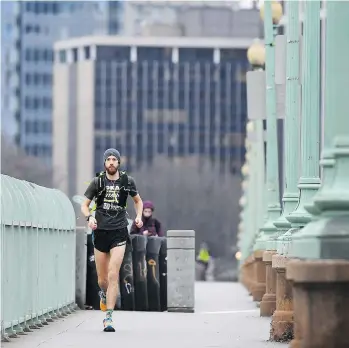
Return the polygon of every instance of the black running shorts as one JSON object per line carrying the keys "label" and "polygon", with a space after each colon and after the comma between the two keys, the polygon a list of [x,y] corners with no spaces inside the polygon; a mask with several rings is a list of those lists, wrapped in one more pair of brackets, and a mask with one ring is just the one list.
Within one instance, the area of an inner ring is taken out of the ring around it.
{"label": "black running shorts", "polygon": [[113,248],[125,245],[129,242],[129,236],[127,227],[115,230],[102,230],[98,229],[92,232],[92,241],[95,248],[100,251],[105,253],[109,252]]}

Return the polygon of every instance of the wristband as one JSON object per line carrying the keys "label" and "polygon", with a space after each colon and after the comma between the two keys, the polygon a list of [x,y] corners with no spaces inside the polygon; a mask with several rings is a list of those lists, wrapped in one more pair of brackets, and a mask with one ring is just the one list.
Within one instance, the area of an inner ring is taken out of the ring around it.
{"label": "wristband", "polygon": [[92,215],[89,215],[86,219],[87,223],[89,220],[91,216],[92,218]]}

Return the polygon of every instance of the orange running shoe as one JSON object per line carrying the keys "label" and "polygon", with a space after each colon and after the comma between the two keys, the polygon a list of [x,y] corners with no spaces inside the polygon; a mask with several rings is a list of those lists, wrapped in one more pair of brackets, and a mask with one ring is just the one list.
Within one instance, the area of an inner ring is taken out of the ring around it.
{"label": "orange running shoe", "polygon": [[104,312],[107,310],[106,300],[106,296],[104,291],[100,291],[99,293],[100,301],[100,310]]}

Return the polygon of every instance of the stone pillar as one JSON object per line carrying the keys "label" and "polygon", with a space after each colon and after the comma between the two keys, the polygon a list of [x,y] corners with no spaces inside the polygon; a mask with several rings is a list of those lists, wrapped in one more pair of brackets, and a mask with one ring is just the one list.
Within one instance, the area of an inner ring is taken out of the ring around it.
{"label": "stone pillar", "polygon": [[195,231],[191,230],[169,230],[167,233],[167,265],[168,269],[167,278],[167,302],[168,312],[194,312],[195,306]]}
{"label": "stone pillar", "polygon": [[293,337],[293,304],[292,285],[290,281],[286,279],[286,266],[289,261],[289,258],[277,254],[272,256],[272,267],[277,271],[276,280],[276,309],[272,317],[272,322],[270,335],[270,339],[274,341],[280,341],[282,342],[291,340]]}
{"label": "stone pillar", "polygon": [[293,289],[295,321],[294,339],[291,343],[290,347],[295,348],[334,348],[349,347],[349,337],[348,333],[349,323],[349,261],[331,260],[317,260],[309,261],[291,260],[287,266],[287,278],[293,281]]}
{"label": "stone pillar", "polygon": [[265,263],[266,273],[266,291],[264,295],[260,304],[260,315],[264,317],[271,317],[274,312],[276,308],[276,270],[272,268],[272,257],[277,251],[265,251],[263,254],[263,262]]}
{"label": "stone pillar", "polygon": [[262,301],[263,295],[265,294],[266,290],[266,271],[265,264],[263,261],[263,251],[255,251],[253,256],[254,256],[255,261],[254,266],[254,279],[256,280],[252,289],[252,292],[253,300],[258,302]]}

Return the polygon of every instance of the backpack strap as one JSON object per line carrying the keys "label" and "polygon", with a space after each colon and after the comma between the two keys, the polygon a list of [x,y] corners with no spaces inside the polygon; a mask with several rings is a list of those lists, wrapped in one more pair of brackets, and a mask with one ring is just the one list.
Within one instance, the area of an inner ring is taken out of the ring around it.
{"label": "backpack strap", "polygon": [[128,185],[128,176],[125,171],[120,171],[120,182],[119,201],[119,206],[125,208],[127,208],[127,200],[129,192]]}
{"label": "backpack strap", "polygon": [[105,192],[105,177],[106,175],[104,171],[103,171],[99,173],[96,173],[96,177],[94,179],[97,186],[97,195],[96,200],[97,206],[101,204],[104,198]]}

